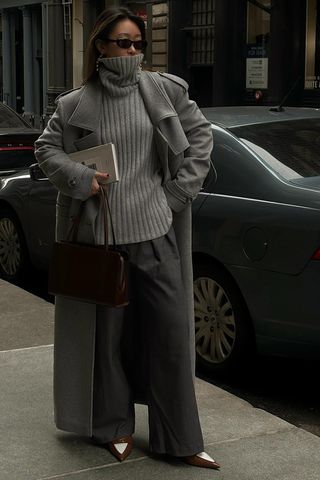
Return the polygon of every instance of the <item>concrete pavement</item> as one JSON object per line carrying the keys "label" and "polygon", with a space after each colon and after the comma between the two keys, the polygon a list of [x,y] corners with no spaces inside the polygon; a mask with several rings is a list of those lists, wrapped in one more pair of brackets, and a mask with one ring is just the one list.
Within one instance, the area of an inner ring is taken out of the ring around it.
{"label": "concrete pavement", "polygon": [[0,457],[0,480],[98,480],[102,479],[117,480],[225,479],[232,480],[294,480],[299,479],[320,480],[320,438],[294,426],[204,381],[197,380],[197,395],[206,449],[222,465],[221,472],[188,466],[174,459],[148,456],[147,414],[146,407],[137,406],[137,423],[134,452],[124,463],[118,463],[111,454],[102,448],[95,447],[87,439],[56,430],[53,423],[52,386],[53,305],[14,286],[0,280],[0,411],[1,416]]}

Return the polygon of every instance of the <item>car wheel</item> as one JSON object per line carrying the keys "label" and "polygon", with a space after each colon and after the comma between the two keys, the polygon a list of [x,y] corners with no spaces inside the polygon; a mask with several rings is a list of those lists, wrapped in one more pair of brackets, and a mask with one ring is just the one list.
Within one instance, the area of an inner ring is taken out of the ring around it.
{"label": "car wheel", "polygon": [[0,211],[0,276],[4,279],[10,281],[16,281],[22,278],[27,269],[28,261],[27,252],[24,237],[18,220],[15,215],[10,209],[2,208]]}
{"label": "car wheel", "polygon": [[253,346],[253,333],[248,311],[235,283],[227,272],[220,267],[213,265],[195,264],[194,269],[194,300],[195,322],[195,335],[197,366],[211,372],[227,373],[240,366],[252,354]]}

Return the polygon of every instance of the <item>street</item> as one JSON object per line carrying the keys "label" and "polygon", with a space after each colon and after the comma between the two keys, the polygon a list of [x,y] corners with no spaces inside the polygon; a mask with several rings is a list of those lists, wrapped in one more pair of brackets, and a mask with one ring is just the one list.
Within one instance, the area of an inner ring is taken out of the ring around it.
{"label": "street", "polygon": [[[276,357],[265,357],[259,356],[254,363],[251,370],[245,372],[235,378],[222,379],[216,378],[211,378],[203,372],[197,371],[198,377],[231,393],[249,402],[255,407],[260,408],[316,435],[320,436],[320,395],[317,388],[315,372],[319,372],[320,362],[315,362],[293,359],[288,359]],[[42,272],[35,271],[20,287],[46,300],[53,302],[53,297],[47,294],[47,276]]]}
{"label": "street", "polygon": [[258,357],[251,371],[245,372],[237,378],[225,380],[211,379],[207,376],[198,372],[199,377],[230,392],[239,397],[244,399],[256,407],[260,408],[316,435],[320,436],[320,397],[315,380],[315,373],[320,368],[320,363],[300,360],[271,357]]}

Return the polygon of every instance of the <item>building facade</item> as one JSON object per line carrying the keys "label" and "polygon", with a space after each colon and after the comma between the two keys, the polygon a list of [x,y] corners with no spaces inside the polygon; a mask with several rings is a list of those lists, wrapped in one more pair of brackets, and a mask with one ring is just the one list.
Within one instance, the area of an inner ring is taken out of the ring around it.
{"label": "building facade", "polygon": [[25,116],[31,123],[38,127],[45,123],[54,110],[55,106],[54,102],[57,95],[81,84],[82,80],[82,67],[84,46],[95,18],[104,7],[105,2],[101,0],[49,0],[45,1],[33,0],[0,0],[0,32],[1,48],[0,99]]}
{"label": "building facade", "polygon": [[148,47],[145,58],[145,68],[170,72],[179,75],[189,82],[191,95],[201,106],[247,104],[281,104],[320,106],[320,0],[192,0],[147,0],[134,2],[118,0],[0,0],[0,98],[21,113],[37,126],[45,122],[54,110],[54,100],[59,93],[81,85],[84,50],[90,30],[98,14],[108,5],[126,6],[145,19],[147,30]]}
{"label": "building facade", "polygon": [[169,52],[168,67],[170,71],[182,76],[189,82],[191,94],[201,106],[237,105],[256,104],[279,105],[283,100],[287,104],[320,107],[320,0],[229,0],[189,0],[182,2],[172,0],[169,4]]}

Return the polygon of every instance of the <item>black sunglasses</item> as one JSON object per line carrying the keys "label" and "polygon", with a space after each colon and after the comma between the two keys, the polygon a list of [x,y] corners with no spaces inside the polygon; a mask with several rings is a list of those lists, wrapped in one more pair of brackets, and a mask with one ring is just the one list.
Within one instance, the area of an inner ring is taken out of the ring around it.
{"label": "black sunglasses", "polygon": [[141,50],[147,47],[147,41],[145,40],[141,40],[133,41],[129,39],[120,39],[122,38],[114,40],[112,39],[106,39],[107,42],[113,42],[117,44],[117,46],[123,49],[128,49],[133,45],[136,50]]}

